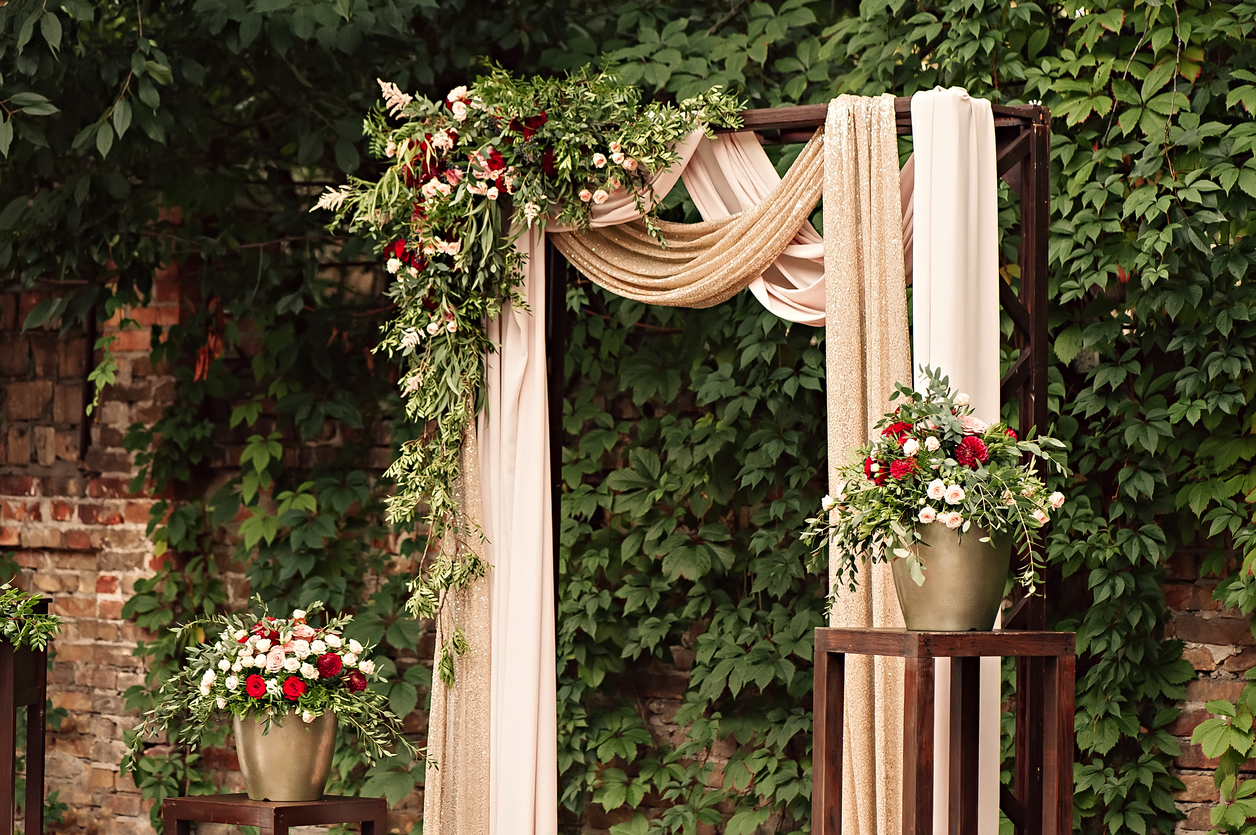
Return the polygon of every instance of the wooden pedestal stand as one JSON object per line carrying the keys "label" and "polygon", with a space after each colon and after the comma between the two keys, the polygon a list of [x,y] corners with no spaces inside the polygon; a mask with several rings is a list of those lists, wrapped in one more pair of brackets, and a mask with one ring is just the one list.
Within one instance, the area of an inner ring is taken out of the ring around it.
{"label": "wooden pedestal stand", "polygon": [[979,658],[983,656],[1015,656],[1019,670],[1032,663],[1041,665],[1043,715],[1034,732],[1015,736],[1017,771],[1028,779],[1016,781],[1015,793],[1001,792],[1001,806],[1021,835],[1072,835],[1075,639],[1072,633],[1027,631],[929,632],[882,628],[818,628],[815,632],[814,740],[813,747],[813,831],[819,835],[841,834],[845,665],[846,653],[905,658],[903,774],[903,835],[933,835],[934,737],[934,658],[952,658],[949,762],[941,765],[950,769],[949,835],[974,835],[977,831],[977,787],[978,735]]}
{"label": "wooden pedestal stand", "polygon": [[252,801],[245,794],[230,794],[191,797],[169,798],[163,801],[162,814],[165,835],[189,835],[191,821],[259,827],[261,835],[286,835],[291,826],[330,825],[348,823],[361,823],[361,835],[387,835],[387,807],[385,799],[329,796],[317,801],[287,802]]}
{"label": "wooden pedestal stand", "polygon": [[[47,678],[47,650],[16,649],[10,644],[0,642],[0,835],[13,835],[15,811],[16,746],[15,741],[18,708],[25,707],[26,747],[25,830],[27,835],[43,835],[46,682]],[[48,600],[41,600],[36,606],[37,613],[47,614]]]}

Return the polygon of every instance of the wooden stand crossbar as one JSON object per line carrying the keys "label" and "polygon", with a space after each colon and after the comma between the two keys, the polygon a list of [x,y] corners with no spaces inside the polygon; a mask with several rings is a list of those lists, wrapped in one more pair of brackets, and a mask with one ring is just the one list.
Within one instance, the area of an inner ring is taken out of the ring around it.
{"label": "wooden stand crossbar", "polygon": [[1020,835],[1070,835],[1072,830],[1074,714],[1075,636],[1071,633],[1030,631],[926,632],[884,628],[818,628],[815,632],[813,779],[813,831],[820,835],[841,834],[845,675],[846,654],[904,657],[903,834],[933,835],[934,737],[934,658],[953,658],[951,681],[950,747],[949,835],[973,835],[977,830],[977,781],[955,777],[976,774],[978,751],[979,661],[982,656],[1016,656],[1018,670],[1032,663],[1040,666],[1043,684],[1041,732],[1016,735],[1017,780],[1014,793],[1001,792],[1001,806]]}
{"label": "wooden stand crossbar", "polygon": [[386,835],[387,804],[383,798],[325,796],[323,800],[296,802],[251,801],[244,793],[191,797],[169,798],[163,801],[162,814],[165,835],[189,835],[192,821],[259,827],[261,835],[286,835],[291,826],[331,825],[360,822],[362,835]]}
{"label": "wooden stand crossbar", "polygon": [[[26,744],[25,833],[36,835],[43,832],[47,650],[16,649],[9,643],[0,643],[0,835],[13,835],[15,814],[16,742],[15,738],[19,709],[25,706]],[[36,613],[47,614],[48,600],[41,600],[36,605]]]}

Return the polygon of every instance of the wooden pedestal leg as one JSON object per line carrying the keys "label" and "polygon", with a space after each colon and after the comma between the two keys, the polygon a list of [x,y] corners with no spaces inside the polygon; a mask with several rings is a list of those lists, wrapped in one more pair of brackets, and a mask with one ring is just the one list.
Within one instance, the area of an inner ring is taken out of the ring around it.
{"label": "wooden pedestal leg", "polygon": [[1074,736],[1074,679],[1075,657],[1068,656],[1046,658],[1044,682],[1045,694],[1043,764],[1043,835],[1069,835],[1072,831],[1072,775]]}
{"label": "wooden pedestal leg", "polygon": [[902,835],[932,835],[933,821],[934,737],[934,661],[931,657],[906,657],[905,662],[904,696],[903,819]]}
{"label": "wooden pedestal leg", "polygon": [[164,801],[162,813],[164,835],[190,835],[190,821],[177,818],[176,813],[170,805],[170,801]]}
{"label": "wooden pedestal leg", "polygon": [[375,819],[362,821],[361,835],[387,835],[387,819],[386,815]]}
{"label": "wooden pedestal leg", "polygon": [[1042,693],[1045,658],[1021,655],[1017,660],[1017,683],[1015,747],[1015,794],[1024,809],[1024,831],[1019,835],[1041,835],[1049,831],[1043,827],[1044,809],[1042,790],[1043,783],[1044,701]]}
{"label": "wooden pedestal leg", "polygon": [[952,659],[950,694],[949,807],[949,835],[970,835],[977,832],[979,726],[980,686],[980,657],[957,657]]}
{"label": "wooden pedestal leg", "polygon": [[15,725],[16,721],[14,651],[11,644],[0,644],[0,835],[12,835],[14,830],[16,753],[15,746]]}
{"label": "wooden pedestal leg", "polygon": [[44,810],[46,697],[47,651],[36,651],[34,655],[35,675],[39,695],[26,709],[27,732],[26,753],[25,835],[42,835]]}
{"label": "wooden pedestal leg", "polygon": [[841,834],[844,725],[844,654],[817,649],[815,655],[813,702],[813,794],[812,831],[818,835],[837,835]]}

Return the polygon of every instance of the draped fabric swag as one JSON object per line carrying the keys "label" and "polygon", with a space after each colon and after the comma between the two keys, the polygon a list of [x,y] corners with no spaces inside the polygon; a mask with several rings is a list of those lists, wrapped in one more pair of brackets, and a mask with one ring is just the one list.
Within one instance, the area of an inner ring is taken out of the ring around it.
{"label": "draped fabric swag", "polygon": [[[704,220],[697,224],[661,224],[666,250],[648,235],[630,196],[620,194],[593,210],[590,232],[549,227],[552,242],[583,274],[614,292],[650,304],[709,308],[748,286],[766,308],[791,321],[827,327],[830,461],[842,461],[860,443],[885,407],[894,382],[911,379],[904,282],[913,270],[919,295],[921,258],[910,253],[923,232],[911,228],[913,209],[920,211],[919,169],[898,170],[893,95],[871,99],[844,95],[831,103],[825,130],[808,143],[782,182],[753,134],[730,134],[706,142],[698,132],[679,145],[680,162],[654,180],[652,200],[661,200],[681,176]],[[440,835],[552,835],[557,829],[556,668],[554,653],[553,554],[543,321],[528,311],[508,308],[488,330],[501,349],[489,357],[484,409],[464,467],[462,499],[467,513],[482,520],[490,577],[454,598],[455,609],[438,624],[438,638],[458,622],[466,631],[471,653],[456,660],[456,687],[433,695],[424,815],[426,831]],[[849,665],[844,830],[855,835],[897,835],[901,830],[901,663],[859,666],[853,658]],[[866,575],[857,593],[842,594],[832,622],[847,625],[902,625],[888,570],[879,567]],[[544,309],[545,252],[543,234],[527,228],[516,244],[528,257],[522,293],[531,311]],[[828,207],[823,238],[807,220],[822,192]]]}

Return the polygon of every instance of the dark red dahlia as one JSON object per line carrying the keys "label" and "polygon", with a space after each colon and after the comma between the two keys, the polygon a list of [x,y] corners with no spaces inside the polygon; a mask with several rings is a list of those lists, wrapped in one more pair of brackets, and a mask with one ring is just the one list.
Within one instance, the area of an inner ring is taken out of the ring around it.
{"label": "dark red dahlia", "polygon": [[327,653],[320,656],[317,661],[317,669],[321,678],[328,678],[336,676],[341,672],[343,664],[341,657],[333,653]]}
{"label": "dark red dahlia", "polygon": [[904,458],[892,461],[889,469],[891,476],[896,480],[902,480],[912,473],[917,469],[917,464],[915,459],[911,458]]}
{"label": "dark red dahlia", "polygon": [[348,673],[347,678],[346,685],[349,692],[355,693],[364,691],[367,687],[367,681],[364,674],[357,670],[353,670]]}
{"label": "dark red dahlia", "polygon": [[972,435],[964,437],[958,445],[955,455],[956,461],[961,465],[976,470],[980,464],[988,460],[989,454],[987,447],[981,439]]}

